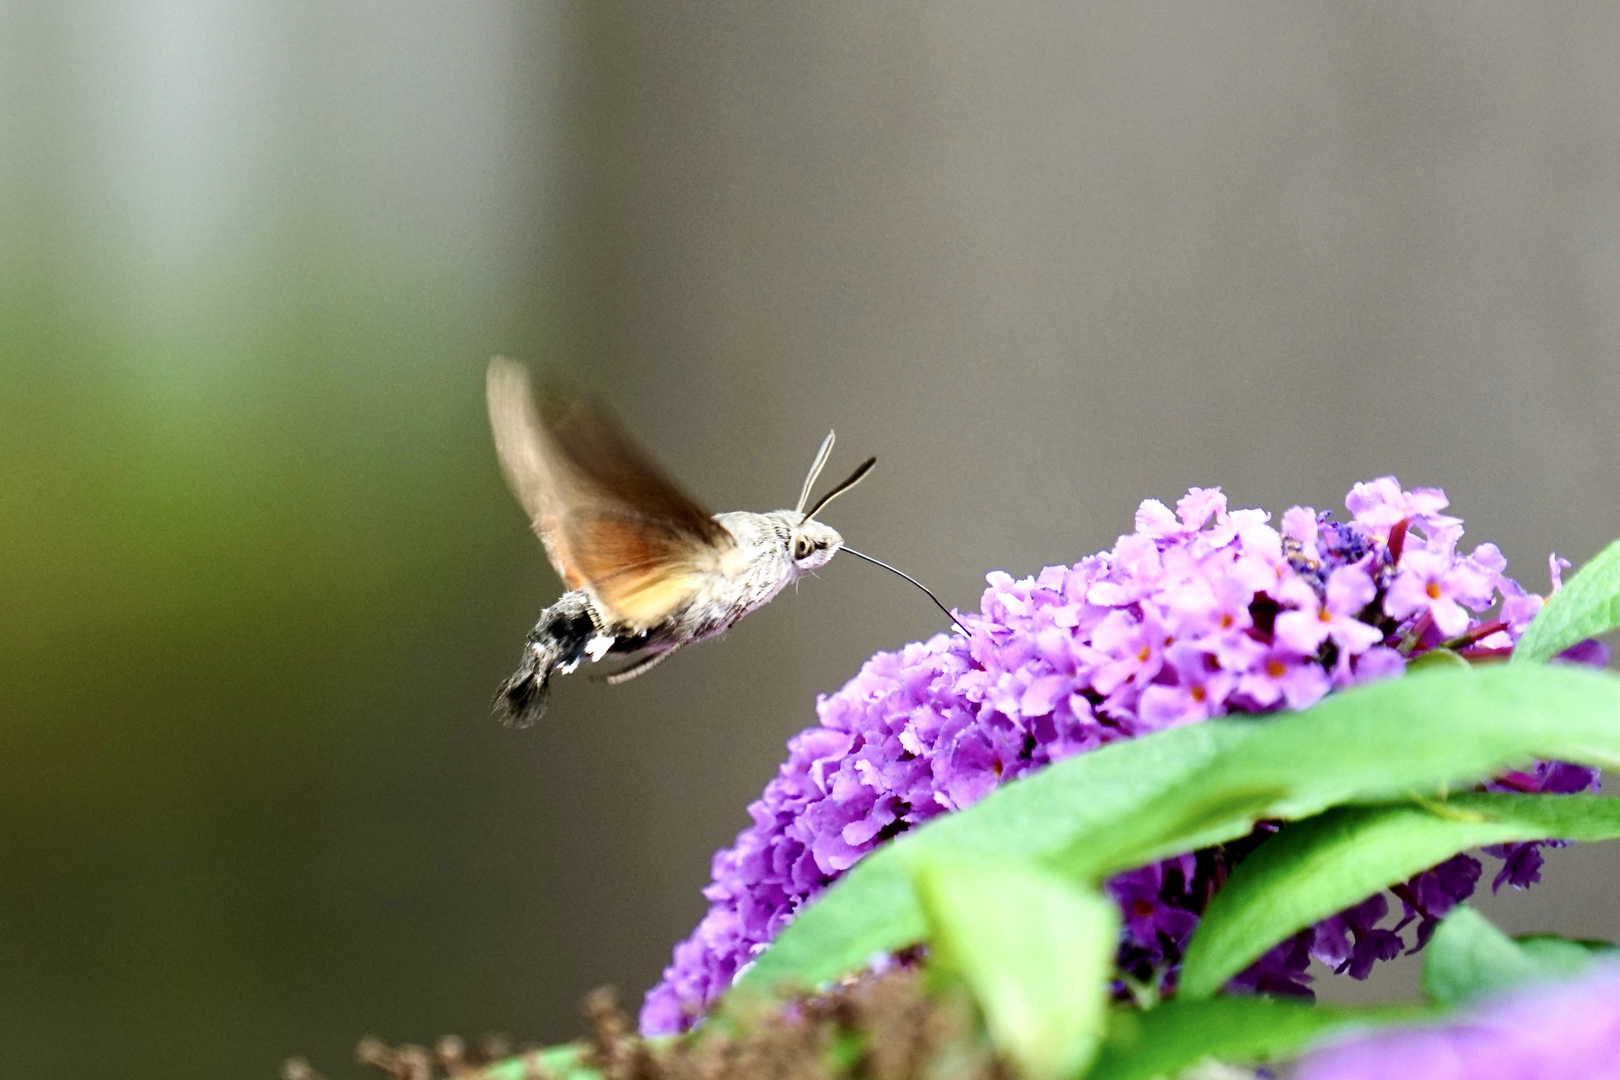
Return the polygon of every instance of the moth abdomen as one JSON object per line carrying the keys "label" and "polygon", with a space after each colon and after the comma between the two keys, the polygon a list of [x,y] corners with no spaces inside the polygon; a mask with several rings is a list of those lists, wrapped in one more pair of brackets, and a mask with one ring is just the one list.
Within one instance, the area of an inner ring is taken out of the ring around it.
{"label": "moth abdomen", "polygon": [[529,637],[518,670],[500,686],[493,701],[494,713],[503,723],[520,728],[531,726],[544,716],[549,694],[549,680],[553,674],[565,674],[574,670],[587,655],[587,646],[597,632],[588,597],[577,589],[566,594],[544,611]]}

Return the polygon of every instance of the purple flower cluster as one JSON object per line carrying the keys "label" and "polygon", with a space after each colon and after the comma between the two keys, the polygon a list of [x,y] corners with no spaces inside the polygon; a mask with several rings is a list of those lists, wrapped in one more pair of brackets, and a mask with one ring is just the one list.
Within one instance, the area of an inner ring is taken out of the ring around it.
{"label": "purple flower cluster", "polygon": [[1532,989],[1491,1003],[1460,1020],[1438,1027],[1395,1030],[1366,1035],[1319,1050],[1305,1060],[1300,1080],[1383,1080],[1390,1077],[1420,1077],[1426,1080],[1620,1080],[1620,968],[1606,966],[1565,984]]}
{"label": "purple flower cluster", "polygon": [[[818,894],[878,844],[935,816],[969,806],[1006,780],[1102,745],[1227,713],[1303,709],[1335,689],[1401,674],[1408,659],[1443,644],[1468,658],[1505,655],[1543,602],[1503,575],[1505,560],[1494,544],[1458,552],[1462,528],[1439,490],[1406,491],[1390,477],[1356,485],[1347,498],[1348,524],[1299,506],[1283,513],[1278,530],[1262,510],[1228,510],[1220,489],[1192,489],[1172,510],[1154,499],[1141,503],[1133,532],[1107,551],[1023,580],[992,572],[979,616],[962,616],[969,630],[874,656],[840,692],[817,701],[820,724],[790,739],[788,759],[749,810],[754,824],[714,857],[709,912],[646,998],[640,1023],[647,1034],[682,1031],[728,988],[738,972]],[[1307,993],[1305,969],[1312,955],[1355,977],[1405,947],[1398,930],[1418,918],[1420,947],[1437,919],[1474,889],[1480,864],[1461,856],[1395,889],[1407,917],[1391,931],[1375,927],[1389,912],[1382,894],[1286,942],[1242,978],[1256,990]],[[1125,873],[1108,884],[1124,914],[1121,973],[1165,988],[1201,910],[1246,848],[1241,843]],[[1560,766],[1502,779],[1516,790],[1572,790],[1577,777]],[[1513,845],[1503,871],[1516,886],[1535,880],[1539,853]]]}

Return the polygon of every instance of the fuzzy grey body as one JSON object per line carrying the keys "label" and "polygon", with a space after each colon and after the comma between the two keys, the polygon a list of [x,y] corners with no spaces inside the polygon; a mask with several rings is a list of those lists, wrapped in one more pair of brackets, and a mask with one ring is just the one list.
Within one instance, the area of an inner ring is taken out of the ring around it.
{"label": "fuzzy grey body", "polygon": [[495,700],[496,713],[515,726],[528,726],[544,715],[551,676],[572,673],[584,660],[598,661],[607,656],[640,656],[634,663],[604,679],[613,683],[625,681],[653,667],[678,647],[719,635],[748,614],[772,600],[791,583],[825,565],[842,546],[842,538],[834,529],[793,509],[768,513],[732,512],[713,515],[735,541],[735,549],[703,576],[690,600],[658,625],[642,630],[613,623],[586,587],[568,591],[543,612],[528,638],[519,670],[500,687]]}
{"label": "fuzzy grey body", "polygon": [[806,510],[812,488],[832,450],[836,437],[829,431],[809,471],[795,509],[762,514],[736,512],[714,515],[678,487],[604,410],[553,368],[537,382],[523,365],[496,356],[486,373],[486,393],[496,450],[503,473],[568,591],[544,612],[528,638],[520,668],[498,691],[493,707],[499,718],[522,727],[537,721],[544,712],[551,677],[611,654],[632,657],[630,665],[602,678],[614,685],[651,669],[683,645],[719,634],[803,575],[822,567],[844,545],[838,533],[815,519],[817,512],[864,477],[877,460],[871,457]]}

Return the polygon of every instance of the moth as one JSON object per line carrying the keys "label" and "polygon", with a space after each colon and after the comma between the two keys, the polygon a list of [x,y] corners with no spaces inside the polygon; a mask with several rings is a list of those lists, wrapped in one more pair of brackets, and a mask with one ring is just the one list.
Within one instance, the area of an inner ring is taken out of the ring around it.
{"label": "moth", "polygon": [[950,614],[932,593],[896,568],[847,547],[837,531],[814,518],[827,504],[859,483],[877,462],[870,457],[805,511],[813,487],[832,452],[836,437],[830,431],[813,461],[794,510],[712,514],[670,479],[607,413],[554,368],[544,368],[538,378],[517,362],[499,356],[490,361],[485,382],[495,448],[508,485],[527,514],[567,592],[542,613],[526,642],[520,667],[498,690],[493,705],[497,717],[514,726],[528,726],[544,715],[551,678],[614,655],[630,662],[602,679],[618,685],[651,670],[681,647],[721,633],[805,575],[822,568],[842,549],[907,578]]}

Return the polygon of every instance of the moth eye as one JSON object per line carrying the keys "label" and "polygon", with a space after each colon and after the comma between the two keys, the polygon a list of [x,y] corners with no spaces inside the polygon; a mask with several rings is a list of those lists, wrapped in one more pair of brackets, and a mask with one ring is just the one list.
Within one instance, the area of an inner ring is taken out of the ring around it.
{"label": "moth eye", "polygon": [[793,545],[793,555],[795,559],[803,559],[808,557],[812,553],[813,547],[811,542],[806,536],[802,535],[795,537]]}

